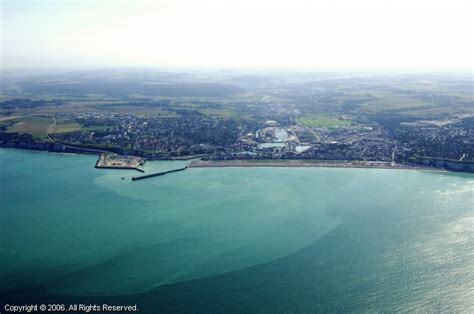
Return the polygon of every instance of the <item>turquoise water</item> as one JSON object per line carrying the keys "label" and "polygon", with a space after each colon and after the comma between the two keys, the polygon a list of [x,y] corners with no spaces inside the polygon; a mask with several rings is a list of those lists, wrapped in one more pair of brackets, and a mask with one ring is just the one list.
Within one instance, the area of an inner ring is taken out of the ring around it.
{"label": "turquoise water", "polygon": [[[194,168],[164,176],[138,181],[128,180],[141,173],[125,170],[94,169],[95,156],[67,155],[0,149],[0,293],[15,301],[53,300],[122,303],[138,303],[143,312],[155,313],[159,311],[206,312],[362,311],[387,310],[391,311],[432,310],[474,311],[474,244],[473,228],[474,176],[466,174],[378,169],[272,168]],[[146,163],[145,171],[159,171],[181,167],[185,162],[160,162]]]}

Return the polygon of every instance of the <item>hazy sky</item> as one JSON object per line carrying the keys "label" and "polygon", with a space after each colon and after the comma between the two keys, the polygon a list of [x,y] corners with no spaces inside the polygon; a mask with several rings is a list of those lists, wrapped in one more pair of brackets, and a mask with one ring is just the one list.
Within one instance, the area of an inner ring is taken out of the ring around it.
{"label": "hazy sky", "polygon": [[69,0],[56,1],[40,0],[1,0],[1,67],[132,66],[214,66],[223,67],[246,66],[314,67],[455,68],[473,68],[473,6],[469,0],[398,0],[394,1],[348,0],[314,1],[300,0],[274,1],[260,0],[159,0],[155,1]]}

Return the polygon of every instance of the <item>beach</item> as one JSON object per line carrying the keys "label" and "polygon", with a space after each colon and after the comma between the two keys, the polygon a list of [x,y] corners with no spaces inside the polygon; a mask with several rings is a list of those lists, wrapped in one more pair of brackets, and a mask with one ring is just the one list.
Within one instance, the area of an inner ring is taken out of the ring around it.
{"label": "beach", "polygon": [[395,163],[374,161],[344,161],[322,160],[215,160],[209,161],[199,160],[195,160],[188,165],[188,167],[193,168],[216,167],[320,167],[343,168],[367,168],[390,169],[403,169],[420,170],[443,171],[447,171],[443,169],[431,167],[415,166]]}

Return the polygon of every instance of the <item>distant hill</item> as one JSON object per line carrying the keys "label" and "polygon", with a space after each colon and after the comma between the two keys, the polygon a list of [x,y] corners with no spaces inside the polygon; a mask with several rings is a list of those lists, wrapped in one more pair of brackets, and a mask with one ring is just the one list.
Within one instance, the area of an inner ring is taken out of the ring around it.
{"label": "distant hill", "polygon": [[23,90],[24,94],[73,95],[77,96],[87,94],[102,94],[114,97],[122,97],[131,94],[138,94],[150,96],[166,96],[171,97],[188,96],[211,97],[220,97],[240,93],[244,91],[242,88],[228,84],[210,83],[179,82],[177,83],[147,82],[132,80],[78,80],[80,81],[58,82],[24,81],[17,83]]}

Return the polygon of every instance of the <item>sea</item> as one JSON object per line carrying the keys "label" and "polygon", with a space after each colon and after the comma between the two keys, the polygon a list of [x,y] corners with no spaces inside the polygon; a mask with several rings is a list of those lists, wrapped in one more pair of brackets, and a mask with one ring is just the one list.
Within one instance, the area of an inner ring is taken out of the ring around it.
{"label": "sea", "polygon": [[[136,305],[141,313],[263,313],[398,312],[425,311],[474,312],[474,174],[412,170],[333,168],[189,168],[183,171],[137,181],[130,179],[143,174],[133,170],[97,169],[93,167],[98,156],[64,154],[0,148],[0,304],[87,304]],[[145,174],[183,167],[188,161],[149,161],[144,165]]]}

